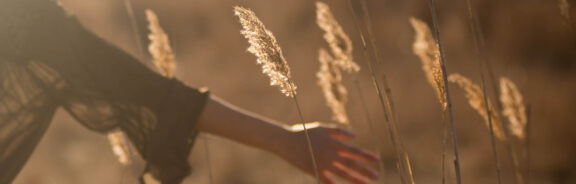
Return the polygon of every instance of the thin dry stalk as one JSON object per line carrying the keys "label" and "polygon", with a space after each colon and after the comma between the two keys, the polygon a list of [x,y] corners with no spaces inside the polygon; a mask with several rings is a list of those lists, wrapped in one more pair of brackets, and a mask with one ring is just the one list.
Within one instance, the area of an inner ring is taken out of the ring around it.
{"label": "thin dry stalk", "polygon": [[293,98],[296,93],[297,86],[290,81],[291,75],[290,69],[282,53],[281,49],[271,31],[267,30],[262,22],[257,17],[253,11],[240,7],[234,7],[235,15],[239,17],[241,23],[243,28],[241,32],[250,44],[250,46],[247,51],[257,56],[257,63],[261,65],[264,74],[268,75],[271,86],[278,86],[282,93],[285,95]]}
{"label": "thin dry stalk", "polygon": [[150,43],[148,47],[148,50],[152,56],[154,65],[159,69],[162,75],[169,78],[173,78],[175,73],[176,66],[175,57],[173,53],[168,35],[165,32],[160,25],[157,15],[151,10],[146,10],[146,15],[148,22],[148,26],[150,33],[148,36]]}
{"label": "thin dry stalk", "polygon": [[450,125],[453,145],[454,161],[454,167],[456,178],[457,184],[461,184],[462,180],[461,175],[461,171],[459,154],[458,147],[458,141],[456,131],[456,127],[454,119],[454,115],[452,107],[450,91],[449,91],[447,71],[446,68],[446,62],[443,51],[443,47],[439,28],[438,23],[437,11],[435,3],[435,0],[429,0],[429,6],[433,24],[434,26],[434,32],[437,39],[437,44],[439,49],[441,65],[442,74],[442,78],[444,86],[448,114],[450,118]]}
{"label": "thin dry stalk", "polygon": [[[491,120],[493,125],[493,130],[497,138],[503,141],[507,140],[506,139],[503,130],[501,122],[500,122],[498,114],[494,112],[494,108],[489,100],[487,106],[484,101],[484,97],[481,87],[475,84],[469,79],[461,75],[456,73],[457,74],[449,74],[448,80],[457,84],[466,91],[466,97],[471,107],[479,113],[483,118],[488,128]],[[489,109],[491,116],[488,116],[488,111],[486,107]]]}
{"label": "thin dry stalk", "polygon": [[[319,79],[319,84],[323,90],[328,105],[331,109],[333,113],[333,119],[343,124],[350,125],[346,109],[347,93],[346,89],[341,82],[342,73],[338,70],[342,69],[348,73],[358,74],[360,67],[353,59],[353,44],[349,37],[344,31],[342,27],[334,17],[328,5],[317,0],[316,5],[317,25],[325,32],[324,37],[325,41],[329,44],[330,50],[337,58],[333,58],[326,50],[321,49],[319,59],[321,63],[321,68],[317,75]],[[360,102],[364,110],[367,123],[370,128],[371,137],[375,137],[372,120],[367,108],[358,79],[358,75],[354,75],[355,86],[358,91]],[[384,176],[384,163],[379,162],[379,171]],[[377,142],[374,146],[378,155],[381,153],[381,148]]]}
{"label": "thin dry stalk", "polygon": [[[360,37],[362,41],[362,48],[366,57],[369,58],[374,58],[375,62],[366,61],[369,70],[373,85],[375,89],[384,114],[389,135],[394,149],[395,149],[397,158],[401,182],[412,184],[414,183],[414,179],[409,157],[405,151],[402,139],[399,133],[393,106],[391,91],[385,73],[382,73],[382,78],[383,86],[381,87],[376,76],[376,63],[382,63],[379,51],[375,48],[377,48],[368,11],[368,9],[365,1],[361,0],[360,2],[362,10],[362,17],[363,21],[361,26],[355,21],[355,24],[360,33]],[[353,1],[349,0],[349,6],[354,16],[354,21],[356,18],[356,11],[353,7]],[[365,33],[369,39],[365,40]],[[367,40],[370,43],[368,47]]]}
{"label": "thin dry stalk", "polygon": [[[526,108],[523,103],[522,96],[515,84],[509,79],[505,77],[501,77],[500,80],[500,101],[502,105],[502,114],[508,119],[509,131],[521,141],[525,141],[526,133],[527,117],[526,112]],[[513,164],[515,173],[516,179],[518,183],[524,183],[524,178],[520,169],[519,157],[516,150],[510,142],[506,142]],[[507,131],[506,137],[510,139],[510,135]]]}
{"label": "thin dry stalk", "polygon": [[347,125],[349,124],[349,120],[346,109],[347,97],[348,93],[346,88],[342,83],[342,75],[333,57],[324,49],[320,49],[319,54],[320,70],[316,74],[318,80],[318,84],[321,88],[325,97],[327,106],[332,110],[333,118],[336,122]]}
{"label": "thin dry stalk", "polygon": [[[153,11],[148,9],[145,13],[147,18],[149,31],[150,31],[148,37],[150,41],[148,49],[153,58],[153,62],[156,67],[164,77],[171,78],[175,78],[176,64],[175,55],[171,47],[170,40],[168,36],[161,26],[157,16]],[[207,158],[206,160],[209,167],[209,175],[210,183],[213,183],[213,178],[211,169],[209,148],[208,144],[209,144],[207,137],[202,137],[205,150],[205,154]]]}
{"label": "thin dry stalk", "polygon": [[[148,49],[149,52],[152,56],[152,62],[159,71],[161,75],[167,78],[174,78],[176,66],[175,58],[174,54],[170,45],[169,37],[168,36],[160,25],[158,18],[155,12],[151,10],[147,9],[145,12],[148,23],[149,34],[148,35],[149,42]],[[153,183],[159,183],[155,178],[148,174],[143,179],[143,181],[147,181]]]}
{"label": "thin dry stalk", "polygon": [[[175,55],[171,46],[169,37],[160,25],[159,19],[158,18],[154,11],[148,9],[145,13],[147,18],[149,31],[150,32],[148,36],[150,42],[148,46],[148,50],[152,56],[155,67],[159,70],[161,75],[167,78],[175,78],[176,64]],[[205,152],[207,164],[209,168],[209,175],[210,183],[213,183],[213,179],[211,166],[210,162],[209,143],[207,137],[201,137],[205,148]]]}
{"label": "thin dry stalk", "polygon": [[[369,109],[365,102],[367,102],[365,100],[364,93],[360,85],[360,83],[358,79],[358,76],[354,76],[354,83],[357,90],[358,96],[360,100],[362,109],[362,112],[364,112],[366,122],[368,126],[369,130],[370,137],[374,137],[378,140],[379,139],[376,133],[375,132],[376,130],[374,126],[372,118],[370,115]],[[378,168],[381,175],[381,177],[386,178],[385,173],[386,175],[383,161],[378,162]],[[382,151],[380,144],[376,141],[373,146],[377,155],[381,155]]]}
{"label": "thin dry stalk", "polygon": [[[494,86],[493,90],[495,90],[497,95],[498,87],[494,81],[495,79],[493,71],[489,61],[487,57],[483,57],[483,50],[485,46],[485,42],[477,16],[473,10],[471,0],[466,0],[468,20],[468,22],[472,35],[476,57],[475,58],[477,61],[479,66],[478,66],[481,82],[482,91],[484,95],[484,100],[485,108],[488,109],[488,95],[486,87],[485,77],[484,70],[484,59],[488,67],[489,76]],[[491,143],[492,147],[498,180],[498,183],[502,183],[502,177],[498,155],[498,150],[496,146],[496,141],[495,141],[492,121],[489,121]],[[508,146],[509,150],[513,150],[510,144],[506,141],[506,145]],[[492,116],[491,111],[488,111],[488,116]],[[497,107],[501,107],[501,104],[497,102]],[[518,172],[517,166],[515,167],[516,174]],[[508,139],[508,134],[506,134],[506,138]],[[516,166],[516,160],[513,160]],[[511,151],[510,153],[512,156],[513,154]]]}
{"label": "thin dry stalk", "polygon": [[[118,158],[120,163],[124,165],[128,165],[128,164],[132,163],[134,176],[138,176],[139,169],[134,157],[131,151],[128,139],[124,132],[119,129],[115,129],[108,133],[107,136],[110,144],[111,144],[113,151]],[[126,9],[126,11],[131,23],[134,39],[136,43],[136,47],[138,50],[138,56],[143,58],[144,54],[143,55],[142,42],[140,39],[140,33],[137,28],[132,5],[130,0],[124,0],[124,4]],[[138,183],[143,183],[139,180],[138,178]]]}
{"label": "thin dry stalk", "polygon": [[296,86],[291,79],[290,68],[283,55],[281,49],[271,31],[267,30],[264,25],[255,14],[253,11],[237,6],[234,9],[235,15],[239,17],[243,29],[241,32],[250,44],[248,51],[258,57],[256,62],[262,66],[263,73],[267,74],[270,80],[270,85],[274,86],[278,86],[280,90],[284,95],[293,99],[297,108],[300,121],[305,133],[307,147],[310,154],[316,180],[320,184],[320,176],[316,161],[308,130],[304,121],[301,109],[296,94]]}
{"label": "thin dry stalk", "polygon": [[442,106],[442,110],[445,111],[447,106],[444,85],[442,77],[443,75],[441,67],[440,58],[440,54],[439,50],[438,45],[431,32],[428,26],[422,21],[418,19],[411,17],[410,21],[415,31],[415,40],[413,46],[413,52],[419,57],[422,64],[422,68],[426,76],[429,83],[436,91],[438,99]]}
{"label": "thin dry stalk", "polygon": [[317,24],[325,33],[323,37],[329,45],[331,52],[335,55],[334,62],[336,66],[338,66],[348,73],[357,73],[361,68],[354,62],[353,55],[353,46],[352,42],[349,37],[344,31],[340,24],[335,19],[328,5],[317,0],[316,5]]}
{"label": "thin dry stalk", "polygon": [[446,183],[446,173],[447,167],[446,169],[447,147],[448,138],[449,134],[446,120],[445,114],[446,116],[446,113],[442,113],[441,120],[442,137],[441,144],[442,145],[441,152],[441,183],[444,184]]}
{"label": "thin dry stalk", "polygon": [[124,6],[130,22],[131,28],[133,32],[134,42],[135,40],[136,48],[138,49],[137,54],[138,57],[142,57],[139,59],[144,60],[145,56],[143,48],[143,43],[141,38],[142,38],[137,24],[131,0],[124,0]]}
{"label": "thin dry stalk", "polygon": [[505,77],[500,77],[500,85],[501,93],[500,100],[503,106],[502,114],[509,119],[509,128],[512,134],[519,138],[521,140],[525,140],[525,129],[527,121],[526,109],[523,103],[523,99],[522,95],[519,91],[515,84],[509,79]]}
{"label": "thin dry stalk", "polygon": [[533,121],[531,121],[531,105],[528,103],[526,107],[527,122],[526,127],[526,140],[525,144],[526,164],[526,175],[525,177],[527,182],[525,183],[529,184],[532,178],[531,175],[531,160],[532,156],[531,151],[531,147],[532,135],[531,137],[533,126]]}

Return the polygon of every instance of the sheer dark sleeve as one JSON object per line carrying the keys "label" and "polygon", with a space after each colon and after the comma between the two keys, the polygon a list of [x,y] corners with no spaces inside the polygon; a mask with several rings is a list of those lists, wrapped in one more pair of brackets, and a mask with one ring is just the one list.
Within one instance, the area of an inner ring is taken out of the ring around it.
{"label": "sheer dark sleeve", "polygon": [[57,93],[63,100],[63,107],[88,128],[98,131],[105,132],[117,126],[127,134],[149,165],[154,175],[164,183],[173,183],[180,182],[190,171],[187,160],[192,145],[197,132],[194,128],[195,121],[201,112],[207,97],[207,93],[185,86],[179,81],[165,78],[148,69],[129,55],[89,33],[77,23],[71,19],[73,33],[68,34],[70,54],[63,58],[56,58],[49,64],[67,80],[69,86]]}
{"label": "sheer dark sleeve", "polygon": [[[97,37],[85,29],[73,18],[66,16],[58,6],[50,6],[59,9],[46,14],[43,19],[48,19],[31,26],[39,30],[30,35],[26,56],[28,60],[17,64],[36,78],[41,93],[50,94],[43,98],[52,102],[46,108],[62,107],[89,129],[104,133],[116,128],[124,131],[146,161],[153,175],[164,183],[179,183],[190,171],[187,159],[197,133],[195,123],[202,111],[208,96],[207,92],[186,86],[177,80],[165,78],[155,73],[126,53]],[[42,132],[48,121],[46,123],[37,125]],[[49,115],[33,117],[47,119]],[[33,139],[37,141],[38,137],[26,137],[25,139]],[[49,82],[50,77],[58,83]]]}
{"label": "sheer dark sleeve", "polygon": [[47,129],[57,107],[55,99],[51,97],[49,90],[43,84],[56,85],[57,81],[46,79],[46,83],[41,82],[36,75],[30,73],[28,69],[19,64],[0,59],[0,183],[10,183],[22,168]]}

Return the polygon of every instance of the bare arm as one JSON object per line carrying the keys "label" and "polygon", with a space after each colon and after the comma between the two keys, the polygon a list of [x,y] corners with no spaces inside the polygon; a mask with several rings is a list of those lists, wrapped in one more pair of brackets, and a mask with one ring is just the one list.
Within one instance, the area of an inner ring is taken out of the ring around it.
{"label": "bare arm", "polygon": [[[272,152],[277,152],[279,149],[274,142],[280,142],[289,136],[288,127],[272,120],[247,111],[243,110],[213,96],[211,96],[206,105],[204,112],[200,118],[198,128],[200,131],[228,138],[257,148]],[[271,139],[275,141],[265,140],[267,139]]]}
{"label": "bare arm", "polygon": [[[254,147],[274,153],[300,169],[312,175],[314,172],[312,167],[310,155],[307,149],[304,134],[301,129],[287,126],[275,121],[241,109],[233,106],[221,100],[216,97],[212,96],[208,102],[198,124],[198,130],[231,139]],[[339,139],[349,139],[353,138],[353,134],[343,129],[333,126],[329,126],[316,123],[312,123],[307,125],[320,172],[322,182],[328,184],[336,182],[329,175],[336,175],[353,183],[367,183],[366,178],[377,179],[377,172],[367,166],[362,162],[373,164],[377,163],[378,159],[374,154],[358,148],[344,144]]]}

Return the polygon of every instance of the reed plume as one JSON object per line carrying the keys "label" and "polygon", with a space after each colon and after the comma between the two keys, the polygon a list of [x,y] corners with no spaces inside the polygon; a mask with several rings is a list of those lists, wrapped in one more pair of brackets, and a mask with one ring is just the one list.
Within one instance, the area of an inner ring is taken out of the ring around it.
{"label": "reed plume", "polygon": [[366,61],[366,62],[372,81],[374,87],[384,114],[385,121],[392,145],[396,153],[401,182],[413,184],[414,183],[414,179],[409,157],[405,150],[401,135],[399,134],[397,123],[390,86],[385,72],[381,72],[382,76],[381,85],[376,75],[378,64],[383,64],[382,58],[375,41],[375,37],[372,30],[373,28],[367,6],[365,1],[363,0],[358,1],[348,0],[350,9],[355,20],[357,12],[353,6],[353,2],[359,2],[361,8],[362,20],[360,24],[355,21],[355,24],[360,34],[360,38],[362,39],[362,49],[366,57],[374,59],[374,62]]}
{"label": "reed plume", "polygon": [[334,54],[335,58],[333,63],[337,66],[341,68],[345,71],[349,73],[356,73],[361,69],[355,61],[354,61],[352,52],[353,50],[352,42],[341,26],[336,20],[330,10],[329,6],[323,2],[317,1],[316,6],[317,24],[325,33],[323,36],[326,41],[329,45],[330,50]]}
{"label": "reed plume", "polygon": [[502,104],[502,114],[508,118],[509,122],[509,128],[513,135],[524,141],[525,138],[525,132],[524,130],[526,126],[527,120],[526,112],[526,108],[523,103],[523,99],[522,95],[519,91],[515,84],[509,79],[505,77],[500,77],[500,90],[501,88],[500,100]]}
{"label": "reed plume", "polygon": [[285,95],[293,98],[295,96],[297,87],[294,83],[290,81],[291,75],[290,69],[282,53],[282,51],[271,31],[267,30],[264,25],[253,12],[247,9],[238,6],[234,8],[235,15],[239,17],[241,23],[243,28],[241,32],[250,44],[250,46],[247,51],[257,56],[257,63],[262,65],[263,73],[269,76],[271,86],[278,86],[282,93]]}
{"label": "reed plume", "polygon": [[157,15],[151,10],[146,10],[146,15],[148,22],[148,26],[150,33],[148,36],[150,43],[148,49],[153,58],[153,62],[155,66],[159,69],[161,74],[169,78],[173,78],[176,68],[175,57],[171,48],[169,39],[167,35],[160,25],[158,19]]}
{"label": "reed plume", "polygon": [[416,18],[410,17],[410,22],[415,31],[415,40],[413,44],[413,50],[414,54],[418,56],[422,64],[422,68],[425,74],[429,84],[435,89],[438,99],[442,106],[442,110],[445,111],[447,106],[446,98],[440,59],[440,53],[438,45],[429,28],[426,23]]}
{"label": "reed plume", "polygon": [[239,17],[243,29],[241,32],[250,44],[250,46],[247,51],[257,56],[257,63],[262,65],[263,73],[268,75],[270,79],[270,85],[274,86],[278,86],[282,93],[294,100],[294,103],[297,109],[301,124],[305,133],[307,147],[310,155],[317,183],[320,184],[320,176],[309,133],[303,118],[301,109],[296,94],[296,86],[291,79],[290,69],[282,53],[282,51],[271,31],[267,30],[264,25],[255,14],[256,13],[242,7],[236,6],[234,9],[235,15]]}
{"label": "reed plume", "polygon": [[333,120],[343,124],[349,124],[349,120],[346,109],[347,97],[348,91],[342,83],[342,75],[340,70],[335,62],[335,58],[334,58],[323,48],[319,50],[319,54],[320,70],[316,74],[318,80],[318,84],[321,88],[324,94],[326,101],[327,105],[332,111],[333,116]]}
{"label": "reed plume", "polygon": [[[447,111],[447,105],[444,82],[443,76],[443,72],[441,68],[440,55],[439,47],[430,29],[426,23],[416,18],[412,17],[409,20],[415,32],[415,37],[413,45],[413,53],[418,56],[422,64],[422,69],[426,76],[428,83],[434,88],[441,107],[442,112]],[[443,129],[441,162],[442,174],[442,183],[445,184],[445,179],[446,141],[448,134],[446,127],[445,112],[442,116],[442,131]]]}
{"label": "reed plume", "polygon": [[[482,90],[477,84],[475,84],[469,79],[459,74],[449,74],[448,81],[456,83],[462,88],[466,91],[466,97],[471,107],[477,111],[484,119],[487,126],[489,127],[489,122],[491,119],[493,126],[493,131],[497,138],[501,140],[507,140],[504,134],[502,125],[498,115],[494,112],[494,108],[491,102],[489,100],[487,105],[485,104],[484,97]],[[492,117],[488,117],[488,110],[489,110]]]}
{"label": "reed plume", "polygon": [[131,163],[130,156],[127,143],[123,137],[123,132],[119,130],[115,130],[108,133],[108,139],[114,153],[117,157],[119,162],[123,165],[127,165]]}

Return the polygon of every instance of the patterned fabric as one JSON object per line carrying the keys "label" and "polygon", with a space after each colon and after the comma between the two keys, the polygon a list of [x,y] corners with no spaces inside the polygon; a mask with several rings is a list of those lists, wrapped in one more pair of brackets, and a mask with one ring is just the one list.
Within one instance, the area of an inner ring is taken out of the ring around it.
{"label": "patterned fabric", "polygon": [[88,31],[74,18],[69,16],[54,2],[46,0],[1,0],[0,5],[0,183],[11,183],[26,162],[48,127],[56,109],[63,108],[87,128],[104,133],[116,128],[123,130],[146,161],[152,174],[163,183],[178,183],[191,172],[187,159],[197,133],[195,123],[202,111],[206,100],[209,96],[207,92],[188,87],[176,80],[164,78],[148,68],[129,55],[92,34]]}

